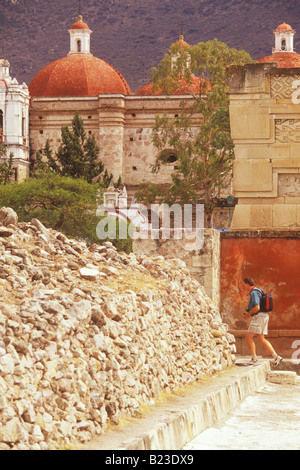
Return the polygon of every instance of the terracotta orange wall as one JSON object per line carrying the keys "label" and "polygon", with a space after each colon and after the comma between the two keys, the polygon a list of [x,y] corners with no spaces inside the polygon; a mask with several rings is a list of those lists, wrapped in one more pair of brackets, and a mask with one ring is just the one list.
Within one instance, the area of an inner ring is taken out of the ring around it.
{"label": "terracotta orange wall", "polygon": [[243,320],[243,313],[250,297],[242,290],[242,280],[246,277],[252,277],[258,286],[267,292],[272,293],[274,301],[274,310],[270,315],[269,330],[285,330],[300,329],[300,238],[268,237],[247,237],[238,235],[234,238],[228,233],[229,238],[222,237],[221,246],[221,311],[225,320],[232,329],[245,329],[247,324]]}

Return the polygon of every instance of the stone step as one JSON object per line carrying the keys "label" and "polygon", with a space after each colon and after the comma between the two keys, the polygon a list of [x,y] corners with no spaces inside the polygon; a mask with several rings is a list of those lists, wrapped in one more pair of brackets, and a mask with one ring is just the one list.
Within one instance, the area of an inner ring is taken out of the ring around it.
{"label": "stone step", "polygon": [[280,384],[296,385],[298,383],[298,377],[296,373],[297,372],[289,371],[285,371],[279,370],[277,371],[272,371],[267,374],[267,380],[270,382]]}

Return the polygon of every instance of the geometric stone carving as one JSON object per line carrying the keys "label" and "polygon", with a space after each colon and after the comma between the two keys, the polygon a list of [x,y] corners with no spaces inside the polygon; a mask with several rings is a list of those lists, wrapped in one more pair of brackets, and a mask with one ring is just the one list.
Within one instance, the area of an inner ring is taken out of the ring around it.
{"label": "geometric stone carving", "polygon": [[285,143],[300,143],[300,119],[281,119],[279,120],[275,120],[275,128],[276,142]]}
{"label": "geometric stone carving", "polygon": [[300,80],[300,75],[292,74],[294,75],[271,75],[271,98],[278,100],[287,99],[291,99],[294,92],[292,85],[295,80]]}

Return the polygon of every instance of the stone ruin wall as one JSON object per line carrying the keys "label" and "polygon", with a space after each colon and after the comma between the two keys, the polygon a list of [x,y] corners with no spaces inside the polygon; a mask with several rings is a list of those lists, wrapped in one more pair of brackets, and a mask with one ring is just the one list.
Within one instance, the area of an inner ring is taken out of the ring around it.
{"label": "stone ruin wall", "polygon": [[61,233],[45,228],[36,218],[27,223],[18,223],[17,216],[11,209],[1,208],[0,214],[0,450],[25,449],[43,450],[63,448],[90,440],[106,431],[109,423],[118,423],[121,418],[136,415],[143,405],[152,405],[162,392],[170,393],[197,380],[201,380],[232,365],[234,360],[235,340],[222,320],[218,310],[197,280],[192,277],[184,262],[176,258],[167,260],[163,256],[127,255],[117,252],[110,242],[87,247],[85,243],[68,239]]}

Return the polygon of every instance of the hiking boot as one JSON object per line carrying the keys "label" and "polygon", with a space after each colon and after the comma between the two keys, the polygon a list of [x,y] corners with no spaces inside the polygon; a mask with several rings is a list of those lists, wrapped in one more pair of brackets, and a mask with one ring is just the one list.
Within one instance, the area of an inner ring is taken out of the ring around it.
{"label": "hiking boot", "polygon": [[283,359],[282,357],[277,355],[276,359],[274,361],[274,366],[276,367],[281,363]]}
{"label": "hiking boot", "polygon": [[245,365],[252,366],[258,365],[259,361],[257,360],[251,359],[251,361]]}

